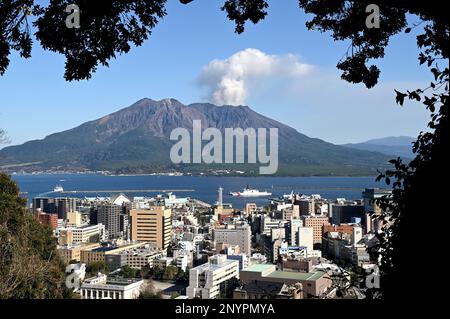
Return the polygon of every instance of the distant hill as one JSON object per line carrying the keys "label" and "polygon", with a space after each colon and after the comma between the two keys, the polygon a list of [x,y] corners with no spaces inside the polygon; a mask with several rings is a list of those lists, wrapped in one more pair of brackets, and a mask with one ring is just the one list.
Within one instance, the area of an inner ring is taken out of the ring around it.
{"label": "distant hill", "polygon": [[174,99],[166,99],[159,101],[144,98],[126,108],[93,121],[87,122],[72,129],[50,135],[41,140],[33,140],[17,146],[11,146],[0,150],[0,166],[28,163],[38,163],[28,169],[107,170],[117,173],[147,173],[165,171],[171,169],[191,172],[225,168],[238,169],[253,173],[259,165],[217,164],[213,165],[199,164],[174,165],[169,159],[169,151],[174,142],[169,139],[170,133],[174,128],[183,127],[191,130],[193,119],[202,120],[202,127],[215,127],[223,131],[226,127],[257,128],[266,128],[277,127],[279,131],[279,175],[374,175],[377,169],[385,166],[390,157],[378,153],[338,146],[319,139],[309,137],[288,126],[257,113],[247,106],[218,106],[206,103],[197,103],[185,105]]}
{"label": "distant hill", "polygon": [[412,149],[412,144],[416,139],[411,137],[405,136],[400,136],[396,137],[389,137],[374,139],[369,140],[365,142],[352,144],[347,144],[341,145],[355,149],[379,152],[383,154],[410,159],[415,158]]}

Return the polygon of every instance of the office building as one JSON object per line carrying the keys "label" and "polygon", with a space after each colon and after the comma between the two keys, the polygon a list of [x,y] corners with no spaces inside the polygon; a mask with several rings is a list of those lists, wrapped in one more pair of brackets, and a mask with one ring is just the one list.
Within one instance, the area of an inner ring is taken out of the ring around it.
{"label": "office building", "polygon": [[251,229],[249,225],[245,224],[244,225],[234,226],[235,225],[230,226],[229,224],[228,228],[217,228],[213,230],[214,236],[214,240],[216,244],[221,243],[233,246],[239,245],[240,251],[250,256],[251,254]]}
{"label": "office building", "polygon": [[163,206],[152,205],[145,209],[133,209],[130,211],[131,229],[131,240],[138,241],[146,241],[155,244],[157,248],[166,249],[170,243],[172,220],[172,210]]}
{"label": "office building", "polygon": [[319,217],[313,216],[302,216],[303,223],[304,227],[312,227],[314,231],[314,243],[321,243],[322,240],[323,226],[328,225],[330,225],[328,216]]}

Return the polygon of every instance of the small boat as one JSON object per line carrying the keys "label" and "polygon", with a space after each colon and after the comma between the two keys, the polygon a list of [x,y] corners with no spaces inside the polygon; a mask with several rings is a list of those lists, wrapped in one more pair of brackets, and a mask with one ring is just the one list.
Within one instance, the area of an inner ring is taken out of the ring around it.
{"label": "small boat", "polygon": [[261,191],[254,189],[250,188],[248,185],[244,188],[244,190],[240,192],[230,192],[229,195],[237,197],[257,197],[270,196],[273,194],[270,192],[265,191]]}
{"label": "small boat", "polygon": [[63,187],[59,184],[55,186],[53,192],[58,193],[62,193],[64,191]]}

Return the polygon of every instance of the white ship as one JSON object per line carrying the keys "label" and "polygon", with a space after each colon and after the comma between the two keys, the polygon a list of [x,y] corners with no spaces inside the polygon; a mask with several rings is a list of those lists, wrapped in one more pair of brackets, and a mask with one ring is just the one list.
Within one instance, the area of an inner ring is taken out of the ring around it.
{"label": "white ship", "polygon": [[247,186],[243,191],[239,192],[230,192],[229,195],[239,197],[257,197],[270,196],[273,194],[270,192],[265,191],[261,191],[254,189],[250,188],[247,184]]}
{"label": "white ship", "polygon": [[64,190],[62,186],[60,185],[56,185],[54,188],[53,192],[58,193],[62,193]]}

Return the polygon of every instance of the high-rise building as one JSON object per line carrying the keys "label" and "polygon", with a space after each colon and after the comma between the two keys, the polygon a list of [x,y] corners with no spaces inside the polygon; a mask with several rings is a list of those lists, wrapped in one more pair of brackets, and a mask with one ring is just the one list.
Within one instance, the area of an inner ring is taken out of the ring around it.
{"label": "high-rise building", "polygon": [[53,198],[43,197],[37,197],[32,199],[32,207],[34,212],[36,212],[39,208],[42,212],[51,214],[52,213],[56,213],[55,203]]}
{"label": "high-rise building", "polygon": [[298,229],[303,226],[303,222],[301,219],[295,218],[291,218],[288,227],[290,237],[289,235],[288,239],[290,239],[290,240],[289,244],[292,246],[298,246]]}
{"label": "high-rise building", "polygon": [[97,222],[103,224],[108,232],[108,236],[110,239],[117,238],[120,233],[120,215],[122,211],[122,206],[111,204],[101,204],[97,206]]}
{"label": "high-rise building", "polygon": [[163,206],[154,205],[144,209],[133,209],[130,211],[131,229],[131,239],[138,241],[145,241],[153,243],[159,248],[166,250],[170,242],[172,219],[172,210]]}
{"label": "high-rise building", "polygon": [[350,202],[346,203],[341,203],[331,204],[332,214],[331,212],[332,218],[332,224],[337,225],[344,223],[348,223],[351,222],[352,217],[357,217],[361,218],[364,217],[364,207],[361,203]]}
{"label": "high-rise building", "polygon": [[329,218],[327,217],[306,216],[302,216],[304,227],[312,227],[314,231],[314,238],[313,236],[314,243],[318,243],[322,242],[322,238],[323,228],[324,225],[330,225]]}
{"label": "high-rise building", "polygon": [[53,214],[57,214],[59,219],[67,219],[67,213],[69,212],[76,211],[77,203],[78,200],[75,198],[56,198],[38,197],[33,199],[33,211],[40,209],[45,213]]}
{"label": "high-rise building", "polygon": [[53,229],[57,229],[58,217],[56,214],[50,214],[41,212],[43,211],[37,210],[35,214],[36,218],[41,224],[50,226]]}
{"label": "high-rise building", "polygon": [[63,219],[67,219],[67,213],[70,212],[76,211],[77,205],[77,199],[75,198],[55,198],[55,203],[56,209],[58,216],[58,218]]}
{"label": "high-rise building", "polygon": [[313,227],[299,227],[298,230],[298,246],[305,247],[307,248],[307,254],[312,254],[314,241],[313,240],[314,235],[314,231]]}
{"label": "high-rise building", "polygon": [[379,220],[377,215],[381,214],[381,208],[376,201],[384,196],[388,197],[391,196],[392,192],[391,190],[382,189],[374,188],[366,188],[362,194],[364,206],[364,211],[366,215],[365,222],[366,232],[377,231],[381,229],[382,225],[381,221]]}
{"label": "high-rise building", "polygon": [[299,211],[300,215],[305,216],[307,216],[314,215],[315,211],[315,203],[314,199],[302,199],[298,201]]}
{"label": "high-rise building", "polygon": [[82,222],[82,218],[81,213],[75,211],[73,212],[68,212],[67,215],[67,225],[69,226],[80,227]]}
{"label": "high-rise building", "polygon": [[245,216],[252,216],[254,212],[255,213],[257,209],[257,205],[254,203],[246,203],[245,210]]}

